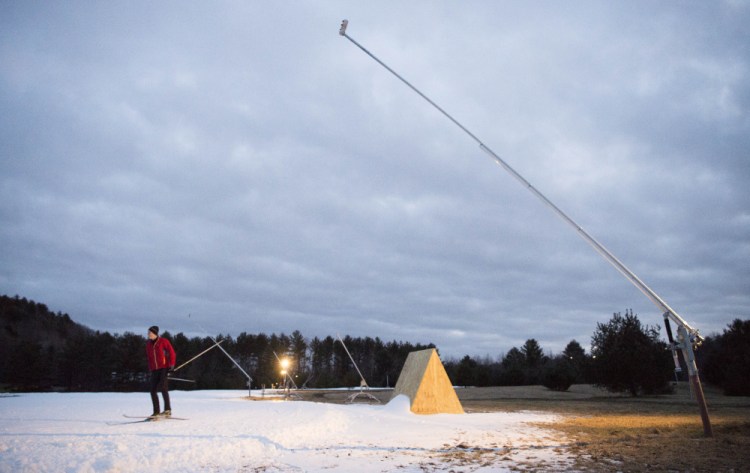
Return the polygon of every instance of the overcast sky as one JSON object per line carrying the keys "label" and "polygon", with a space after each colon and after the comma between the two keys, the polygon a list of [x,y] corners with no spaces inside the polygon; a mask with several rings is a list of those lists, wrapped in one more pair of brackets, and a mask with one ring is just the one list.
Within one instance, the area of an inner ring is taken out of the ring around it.
{"label": "overcast sky", "polygon": [[300,331],[307,337],[343,334],[436,344],[444,357],[499,355],[533,337],[546,352],[557,353],[573,338],[588,350],[596,324],[630,308],[647,324],[662,324],[661,312],[562,221],[482,151],[473,140],[339,33],[341,19],[349,19],[347,33],[443,107],[604,245],[702,334],[721,332],[733,319],[750,316],[750,3],[741,0],[709,2],[256,2],[2,2],[0,15],[0,293],[34,299],[96,330],[143,333],[150,324],[189,335]]}

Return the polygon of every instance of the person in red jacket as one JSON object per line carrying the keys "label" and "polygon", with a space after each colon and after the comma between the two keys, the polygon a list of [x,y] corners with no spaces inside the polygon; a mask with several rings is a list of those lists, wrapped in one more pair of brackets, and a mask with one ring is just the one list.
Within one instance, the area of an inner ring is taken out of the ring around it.
{"label": "person in red jacket", "polygon": [[[153,407],[153,412],[152,416],[171,416],[171,407],[168,389],[168,372],[174,368],[176,360],[176,354],[170,342],[165,338],[159,336],[159,326],[153,326],[148,329],[148,340],[146,346],[146,351],[149,369],[151,373],[151,391],[150,391]],[[160,390],[164,401],[164,411],[160,413],[158,394]]]}

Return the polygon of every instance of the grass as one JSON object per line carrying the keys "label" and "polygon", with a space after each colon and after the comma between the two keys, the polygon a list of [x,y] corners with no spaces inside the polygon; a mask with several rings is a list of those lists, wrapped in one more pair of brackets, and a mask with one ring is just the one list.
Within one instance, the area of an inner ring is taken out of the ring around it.
{"label": "grass", "polygon": [[613,472],[737,472],[750,470],[750,397],[725,397],[717,390],[709,388],[705,390],[714,436],[705,438],[697,404],[691,397],[688,386],[680,383],[676,388],[676,394],[635,398],[612,395],[590,386],[573,386],[569,393],[555,393],[538,386],[511,388],[479,388],[465,392],[458,391],[467,412],[510,411],[539,411],[560,414],[559,420],[541,425],[562,435],[569,448],[576,456],[576,468],[582,471]]}
{"label": "grass", "polygon": [[571,441],[571,451],[577,454],[577,467],[584,471],[631,471],[635,472],[674,471],[738,472],[746,470],[750,461],[750,423],[747,418],[716,416],[712,419],[713,438],[703,437],[701,424],[696,422],[693,415],[658,415],[650,414],[616,415],[604,412],[598,412],[589,417],[575,417],[566,419],[562,422],[545,426],[562,433]]}

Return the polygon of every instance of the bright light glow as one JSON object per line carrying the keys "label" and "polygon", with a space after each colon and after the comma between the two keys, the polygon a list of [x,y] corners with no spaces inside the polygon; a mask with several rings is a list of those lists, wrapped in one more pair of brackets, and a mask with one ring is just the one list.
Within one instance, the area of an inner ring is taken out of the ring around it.
{"label": "bright light glow", "polygon": [[288,358],[284,358],[280,360],[280,365],[282,369],[282,370],[286,371],[288,369],[290,362]]}

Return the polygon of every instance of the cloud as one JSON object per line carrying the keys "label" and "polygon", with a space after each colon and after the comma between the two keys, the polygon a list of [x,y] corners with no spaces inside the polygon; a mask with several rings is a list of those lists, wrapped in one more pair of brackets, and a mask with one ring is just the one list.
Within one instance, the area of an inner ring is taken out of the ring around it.
{"label": "cloud", "polygon": [[178,331],[222,333],[300,331],[310,337],[336,333],[436,343],[444,356],[497,355],[534,337],[549,351],[560,351],[573,337],[586,346],[596,324],[630,307],[649,325],[662,322],[657,309],[453,124],[337,33],[340,19],[350,19],[349,34],[430,96],[621,259],[704,334],[720,330],[734,318],[748,318],[750,206],[746,152],[750,135],[747,40],[748,7],[740,2],[684,8],[637,3],[625,5],[427,4],[351,5],[344,3],[279,5],[175,3],[160,4],[39,6],[14,3],[1,21],[0,124],[0,245],[0,291],[39,300],[98,330],[139,331],[154,323]]}

